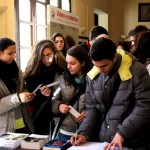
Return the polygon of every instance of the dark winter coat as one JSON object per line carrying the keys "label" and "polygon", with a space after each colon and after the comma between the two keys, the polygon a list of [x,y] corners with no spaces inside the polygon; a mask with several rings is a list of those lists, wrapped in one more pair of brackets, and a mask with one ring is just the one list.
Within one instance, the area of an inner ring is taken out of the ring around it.
{"label": "dark winter coat", "polygon": [[[60,104],[66,104],[71,105],[71,103],[77,92],[78,92],[79,88],[77,88],[72,85],[68,85],[64,79],[64,77],[65,76],[61,75],[56,79],[59,81],[59,86],[54,93],[52,99],[52,110],[53,114],[57,116],[61,115],[61,113],[58,109]],[[61,130],[62,129],[66,131],[75,133],[76,131],[76,123],[77,125],[75,118],[72,114],[68,113],[67,114],[61,126]],[[82,92],[78,99],[77,99],[73,105],[74,108],[80,113],[84,111],[85,111],[85,91],[86,90],[82,89],[84,92]]]}
{"label": "dark winter coat", "polygon": [[[85,135],[91,137],[97,135],[93,135],[95,130],[98,135],[98,141],[102,142],[106,141],[107,142],[111,142],[117,132],[124,137],[124,141],[123,146],[131,148],[138,147],[145,145],[146,139],[146,135],[150,127],[150,78],[148,73],[145,67],[141,64],[135,60],[132,62],[130,69],[125,71],[127,72],[130,70],[132,76],[125,80],[121,79],[118,79],[118,70],[124,63],[120,54],[115,67],[115,68],[109,76],[99,73],[92,79],[89,77],[87,77],[86,104],[87,109],[86,113],[86,117],[83,121],[78,131],[80,134]],[[112,94],[115,88],[115,84],[119,81],[117,80],[121,80],[117,91],[114,97]],[[98,128],[96,128],[96,124],[98,124]]]}

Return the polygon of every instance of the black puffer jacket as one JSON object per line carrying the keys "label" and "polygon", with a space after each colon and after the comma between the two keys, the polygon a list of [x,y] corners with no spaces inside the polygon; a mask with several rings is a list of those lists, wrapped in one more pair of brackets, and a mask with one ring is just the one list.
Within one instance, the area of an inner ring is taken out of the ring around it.
{"label": "black puffer jacket", "polygon": [[[95,129],[98,134],[98,141],[102,142],[106,141],[107,142],[111,142],[117,132],[124,137],[124,141],[123,146],[131,148],[140,147],[145,145],[146,139],[146,135],[150,127],[150,78],[148,73],[145,67],[141,64],[134,60],[130,69],[132,76],[129,80],[124,81],[120,81],[120,83],[114,99],[112,94],[116,83],[118,79],[118,72],[114,70],[114,72],[110,76],[102,75],[104,74],[99,74],[92,80],[87,76],[86,105],[87,109],[86,113],[86,117],[83,121],[78,131],[80,134],[85,135],[91,137]],[[117,64],[116,69],[120,66],[121,60],[118,60]],[[101,121],[98,128],[96,128],[96,124],[98,124],[98,120],[102,120]]]}

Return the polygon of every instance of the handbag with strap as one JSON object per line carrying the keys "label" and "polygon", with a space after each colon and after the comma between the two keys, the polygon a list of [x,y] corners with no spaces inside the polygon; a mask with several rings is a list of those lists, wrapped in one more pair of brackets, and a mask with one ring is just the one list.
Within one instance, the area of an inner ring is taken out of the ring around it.
{"label": "handbag with strap", "polygon": [[[56,139],[58,137],[59,133],[60,126],[61,126],[63,121],[65,118],[67,114],[62,114],[59,119],[59,120],[55,126],[53,133],[54,134],[50,133],[51,137],[51,139]],[[75,103],[79,98],[81,94],[82,90],[81,89],[83,88],[80,88],[78,92],[76,94],[71,101],[71,103],[69,105],[73,106]]]}
{"label": "handbag with strap", "polygon": [[40,107],[32,120],[33,120],[34,123],[36,119],[39,115],[43,109],[46,104],[47,106],[48,101],[52,98],[51,97],[50,95],[46,100],[45,103],[44,101]]}

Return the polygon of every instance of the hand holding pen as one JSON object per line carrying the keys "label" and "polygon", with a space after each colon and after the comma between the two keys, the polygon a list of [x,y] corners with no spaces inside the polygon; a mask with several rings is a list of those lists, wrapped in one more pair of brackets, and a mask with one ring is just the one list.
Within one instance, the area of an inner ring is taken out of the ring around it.
{"label": "hand holding pen", "polygon": [[76,134],[71,137],[70,141],[72,145],[76,145],[77,146],[82,144],[86,142],[87,138],[83,135],[79,135],[77,130],[79,127],[79,123],[77,123],[76,126]]}
{"label": "hand holding pen", "polygon": [[81,145],[86,142],[87,138],[83,135],[80,135],[76,134],[72,136],[70,140],[71,144],[74,145],[78,146]]}

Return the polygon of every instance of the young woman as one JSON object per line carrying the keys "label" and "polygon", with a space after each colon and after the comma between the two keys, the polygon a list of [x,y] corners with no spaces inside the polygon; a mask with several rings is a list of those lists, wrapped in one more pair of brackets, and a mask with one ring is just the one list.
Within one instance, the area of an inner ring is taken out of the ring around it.
{"label": "young woman", "polygon": [[60,33],[57,32],[53,34],[51,38],[52,41],[54,42],[57,49],[57,50],[63,54],[63,56],[66,56],[67,48],[66,42],[64,36]]}
{"label": "young woman", "polygon": [[[56,115],[66,114],[66,115],[64,119],[60,128],[59,138],[62,140],[69,140],[71,136],[71,135],[75,134],[78,124],[80,124],[85,116],[85,111],[84,113],[85,107],[85,93],[86,83],[85,78],[87,73],[89,69],[89,65],[88,63],[89,61],[88,54],[85,49],[81,46],[72,46],[68,51],[66,57],[67,66],[67,70],[65,70],[64,74],[58,77],[59,85],[58,89],[54,92],[52,99],[52,110],[55,116]],[[69,113],[70,109],[70,105],[80,113],[80,115],[76,117]],[[76,95],[79,90],[81,90],[81,92],[78,98],[74,100],[75,95]]]}
{"label": "young woman", "polygon": [[29,131],[25,129],[30,129],[29,133],[34,131],[34,129],[25,107],[22,103],[26,103],[30,101],[34,98],[35,94],[34,94],[27,92],[22,92],[23,90],[23,81],[21,75],[21,73],[14,59],[15,59],[16,55],[16,45],[14,41],[6,37],[3,38],[0,38],[0,67],[1,71],[0,72],[0,135],[3,134],[7,132],[27,132]]}
{"label": "young woman", "polygon": [[140,33],[138,38],[137,39],[137,44],[135,48],[134,56],[136,57],[138,61],[142,63],[148,70],[148,71],[150,75],[150,31],[144,31],[146,32],[142,32]]}
{"label": "young woman", "polygon": [[72,36],[68,35],[66,35],[65,38],[67,49],[67,50],[71,48],[71,47],[76,45],[76,43]]}
{"label": "young woman", "polygon": [[36,92],[36,96],[33,100],[32,102],[28,103],[28,109],[33,119],[35,128],[35,133],[38,134],[49,134],[49,132],[50,122],[52,118],[51,107],[51,94],[53,90],[53,87],[47,87],[46,85],[51,83],[55,81],[55,78],[63,72],[65,67],[66,67],[66,63],[65,58],[60,55],[55,46],[53,42],[47,39],[43,39],[45,40],[38,41],[33,47],[32,51],[31,58],[30,58],[25,71],[25,76],[24,78],[26,83],[27,89],[31,92],[42,83],[42,87]]}

